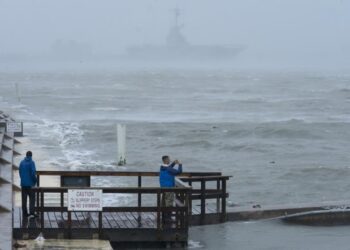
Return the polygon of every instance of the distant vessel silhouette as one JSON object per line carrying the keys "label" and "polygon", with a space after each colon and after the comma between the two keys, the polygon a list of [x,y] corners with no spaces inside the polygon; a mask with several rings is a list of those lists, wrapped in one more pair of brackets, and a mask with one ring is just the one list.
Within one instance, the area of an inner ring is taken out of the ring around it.
{"label": "distant vessel silhouette", "polygon": [[178,21],[180,15],[180,11],[177,7],[175,10],[175,25],[170,30],[166,38],[166,43],[163,45],[153,45],[149,44],[140,46],[132,46],[127,48],[126,56],[130,59],[156,61],[215,61],[228,60],[233,58],[244,49],[242,46],[207,45],[193,45],[189,43],[181,32],[181,27]]}

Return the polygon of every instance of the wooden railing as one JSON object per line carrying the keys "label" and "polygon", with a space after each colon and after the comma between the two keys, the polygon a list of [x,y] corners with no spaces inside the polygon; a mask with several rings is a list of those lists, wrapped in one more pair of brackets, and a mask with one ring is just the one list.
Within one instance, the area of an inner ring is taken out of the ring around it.
{"label": "wooden railing", "polygon": [[[171,189],[142,187],[142,177],[155,177],[159,176],[159,172],[108,171],[37,171],[38,186],[40,186],[40,176],[112,176],[137,177],[137,187],[124,188],[108,187],[98,188],[103,190],[104,193],[112,192],[117,193],[132,193],[137,194],[137,205],[130,210],[136,211],[142,211],[143,208],[150,209],[146,207],[142,206],[142,195],[145,193],[150,193],[157,194],[157,200],[161,198],[166,189],[176,193],[176,198],[175,202],[180,209],[178,211],[180,212],[187,208],[184,219],[187,220],[186,216],[191,216],[193,201],[200,200],[200,224],[205,224],[207,211],[206,208],[206,201],[216,199],[216,213],[220,215],[220,221],[222,222],[226,221],[226,200],[228,196],[226,188],[226,183],[231,176],[224,176],[219,172],[189,172],[183,173],[176,178],[176,188]],[[41,207],[38,201],[42,199],[39,194],[47,192],[53,192],[60,193],[61,211],[63,206],[64,193],[69,189],[67,188],[51,188],[37,189],[37,208]],[[152,208],[160,213],[165,212],[169,209],[176,213],[176,209],[160,207],[158,205]],[[118,207],[106,208],[106,211],[117,211],[124,208]],[[208,188],[209,184],[213,182],[217,184],[215,188]],[[195,187],[199,184],[199,188]]]}
{"label": "wooden railing", "polygon": [[[139,171],[37,171],[37,186],[40,187],[40,177],[43,176],[100,176],[104,176],[127,177],[137,177],[137,187],[142,187],[142,177],[155,177],[159,176],[159,172],[155,172],[147,171],[143,172]],[[187,177],[208,176],[218,176],[222,174],[219,172],[188,172],[180,174],[179,177]],[[138,194],[138,206],[141,207],[142,203],[141,194]],[[37,207],[38,205],[39,199],[37,199]]]}
{"label": "wooden railing", "polygon": [[[156,200],[155,204],[140,207],[139,205],[127,206],[111,206],[103,207],[102,211],[94,212],[98,214],[98,229],[100,233],[103,228],[102,221],[103,213],[117,212],[118,213],[125,212],[136,213],[140,214],[138,220],[141,221],[141,213],[156,213],[156,230],[162,230],[168,227],[170,228],[183,229],[188,230],[189,203],[190,189],[188,188],[160,188],[142,187],[126,188],[104,187],[99,189],[101,189],[103,194],[137,194],[141,196],[144,194],[152,194],[156,196]],[[68,189],[75,189],[70,187],[35,187],[34,190],[39,198],[39,205],[35,208],[39,215],[41,229],[44,229],[44,212],[55,212],[68,213],[66,224],[67,229],[71,230],[72,226],[72,211],[69,211],[67,206],[64,205],[64,194],[68,192]],[[176,206],[172,207],[162,207],[164,196],[162,195],[166,192],[172,192],[176,194]],[[45,202],[45,194],[49,193],[59,193],[61,198],[60,199],[59,206],[51,206]],[[162,214],[167,212],[175,214],[175,221],[170,225],[166,225],[162,220]],[[97,189],[97,186],[92,188],[77,188],[86,190],[93,189]]]}
{"label": "wooden railing", "polygon": [[[216,199],[216,213],[220,214],[220,221],[225,223],[226,219],[226,200],[229,195],[226,188],[226,183],[231,176],[213,175],[209,176],[184,177],[180,178],[181,183],[178,181],[179,186],[186,187],[185,185],[182,185],[182,183],[188,184],[188,186],[192,187],[191,191],[190,204],[190,211],[192,211],[193,200],[200,200],[200,224],[204,224],[209,222],[206,222],[206,214],[207,216],[206,207],[206,201],[212,199]],[[207,182],[216,182],[216,189],[211,189],[207,188]],[[200,183],[200,187],[196,189],[195,187],[195,183]]]}

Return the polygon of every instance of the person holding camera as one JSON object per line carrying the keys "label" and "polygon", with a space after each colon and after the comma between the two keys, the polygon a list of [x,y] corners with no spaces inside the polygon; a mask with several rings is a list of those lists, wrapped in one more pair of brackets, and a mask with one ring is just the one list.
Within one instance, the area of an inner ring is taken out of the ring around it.
{"label": "person holding camera", "polygon": [[[176,160],[171,163],[170,157],[166,155],[162,157],[162,164],[160,167],[160,172],[159,176],[160,186],[166,188],[176,187],[175,186],[175,176],[176,176],[182,173],[182,164],[180,161]],[[163,197],[162,198],[162,206],[169,207],[173,206],[175,193],[171,192],[165,192]],[[164,213],[163,215],[163,219],[167,221],[171,221],[171,213]],[[179,166],[176,168],[174,167]]]}

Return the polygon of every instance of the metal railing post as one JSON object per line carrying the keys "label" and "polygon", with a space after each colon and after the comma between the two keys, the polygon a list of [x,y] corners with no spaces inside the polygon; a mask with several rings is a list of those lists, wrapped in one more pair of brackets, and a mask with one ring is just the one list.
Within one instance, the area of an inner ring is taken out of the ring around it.
{"label": "metal railing post", "polygon": [[160,219],[161,213],[161,203],[160,190],[158,190],[157,193],[157,229],[160,230],[161,230],[161,217]]}
{"label": "metal railing post", "polygon": [[41,204],[41,210],[40,214],[41,218],[40,217],[41,221],[40,219],[41,223],[41,229],[45,228],[44,227],[44,193],[41,189],[40,195],[41,193],[40,197],[41,195],[41,202],[40,200]]}
{"label": "metal railing post", "polygon": [[71,211],[68,211],[68,237],[71,238],[72,238],[72,222],[71,215]]}
{"label": "metal railing post", "polygon": [[103,237],[102,236],[102,225],[103,227],[102,218],[102,211],[99,211],[98,224],[99,238]]}
{"label": "metal railing post", "polygon": [[[36,192],[35,197],[36,195],[36,207],[39,208],[40,206],[39,199],[40,201],[40,196],[39,192]],[[36,182],[38,188],[39,186],[40,188],[40,175],[37,174],[37,184]]]}
{"label": "metal railing post", "polygon": [[[138,196],[138,207],[141,208],[142,204],[142,195],[140,190],[139,189]],[[140,174],[138,177],[138,187],[141,188],[142,186],[142,177]],[[141,214],[142,213],[138,212],[138,226],[141,227]]]}
{"label": "metal railing post", "polygon": [[222,179],[222,199],[221,206],[222,216],[221,220],[224,221],[226,221],[226,179]]}
{"label": "metal railing post", "polygon": [[205,194],[206,184],[205,180],[201,180],[201,208],[200,223],[203,224],[204,224],[206,209],[205,198]]}
{"label": "metal railing post", "polygon": [[[217,213],[220,213],[220,200],[219,196],[216,200],[216,209]],[[220,181],[218,178],[217,183],[217,190],[219,193],[220,189]]]}

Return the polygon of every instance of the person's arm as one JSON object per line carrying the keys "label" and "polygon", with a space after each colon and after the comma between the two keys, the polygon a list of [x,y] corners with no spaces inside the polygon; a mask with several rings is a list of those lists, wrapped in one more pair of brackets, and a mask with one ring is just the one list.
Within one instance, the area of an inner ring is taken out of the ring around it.
{"label": "person's arm", "polygon": [[36,168],[34,160],[32,166],[31,171],[31,175],[32,179],[34,182],[35,185],[37,183],[36,172]]}
{"label": "person's arm", "polygon": [[182,164],[180,163],[178,169],[180,175],[182,172]]}
{"label": "person's arm", "polygon": [[174,168],[174,167],[176,164],[175,160],[174,162],[173,162],[167,166],[169,167],[167,168],[172,168],[170,169]]}
{"label": "person's arm", "polygon": [[167,171],[172,175],[177,175],[182,173],[182,164],[179,164],[178,169],[173,168],[175,167],[170,168],[168,167]]}

